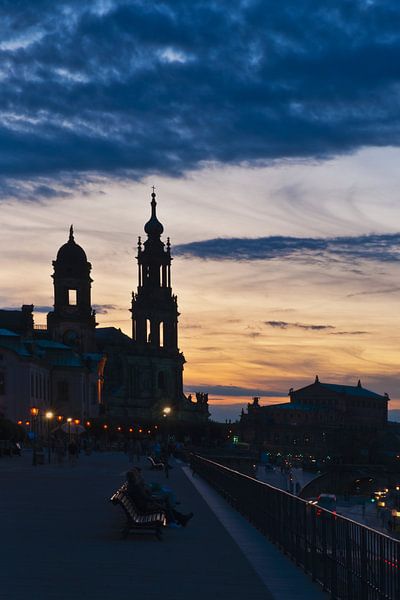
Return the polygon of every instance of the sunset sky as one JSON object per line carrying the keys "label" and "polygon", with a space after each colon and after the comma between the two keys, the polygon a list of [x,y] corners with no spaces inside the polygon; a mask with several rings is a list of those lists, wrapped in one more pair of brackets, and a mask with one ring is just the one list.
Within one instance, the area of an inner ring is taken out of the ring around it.
{"label": "sunset sky", "polygon": [[15,3],[10,0],[0,3],[0,99],[1,307],[8,308],[34,303],[36,323],[42,323],[52,303],[51,263],[73,222],[76,242],[83,246],[93,267],[93,298],[100,326],[115,326],[130,334],[130,296],[137,284],[135,248],[150,213],[150,186],[156,185],[159,218],[171,239],[173,255],[173,285],[180,307],[180,346],[186,357],[185,382],[187,391],[208,391],[212,405],[238,405],[214,410],[214,416],[234,418],[252,395],[262,395],[262,402],[286,401],[288,390],[311,383],[317,373],[321,381],[363,385],[393,398],[390,408],[400,408],[399,371],[400,227],[400,120],[399,116],[400,6],[396,1],[334,0],[316,4],[310,0],[290,0],[284,4],[266,0],[219,1],[44,1]]}

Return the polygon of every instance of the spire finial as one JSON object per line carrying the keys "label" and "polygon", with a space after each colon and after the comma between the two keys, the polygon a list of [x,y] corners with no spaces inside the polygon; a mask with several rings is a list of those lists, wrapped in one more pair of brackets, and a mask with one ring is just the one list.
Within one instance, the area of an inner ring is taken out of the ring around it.
{"label": "spire finial", "polygon": [[315,383],[319,383],[319,378],[317,374],[315,378]]}
{"label": "spire finial", "polygon": [[360,388],[362,387],[360,378],[358,381],[357,387]]}
{"label": "spire finial", "polygon": [[73,229],[73,225],[71,224],[70,228],[69,237],[69,241],[74,241]]}
{"label": "spire finial", "polygon": [[156,199],[155,187],[153,184],[152,189],[153,190],[151,195],[152,197],[151,203],[152,213],[152,217],[156,217],[156,204],[157,206]]}

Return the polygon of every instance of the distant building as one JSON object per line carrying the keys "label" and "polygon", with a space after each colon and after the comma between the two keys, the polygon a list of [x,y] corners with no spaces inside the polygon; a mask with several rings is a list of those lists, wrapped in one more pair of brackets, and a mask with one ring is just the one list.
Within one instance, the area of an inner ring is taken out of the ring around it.
{"label": "distant building", "polygon": [[240,424],[243,440],[262,444],[274,451],[298,453],[345,455],[359,452],[387,427],[389,395],[381,395],[363,388],[359,380],[357,386],[323,383],[316,376],[315,383],[297,390],[289,390],[290,402],[264,406],[260,406],[258,398],[254,398],[253,403],[248,404],[247,412],[242,413]]}
{"label": "distant building", "polygon": [[151,217],[144,227],[148,239],[142,244],[139,237],[137,261],[139,270],[137,293],[132,294],[132,339],[114,327],[96,329],[96,316],[91,304],[91,266],[82,247],[75,242],[72,225],[67,243],[62,245],[53,264],[54,308],[47,316],[47,326],[34,326],[32,305],[24,305],[21,310],[0,310],[0,413],[15,421],[28,419],[30,407],[36,405],[43,411],[51,409],[60,415],[83,419],[96,417],[100,414],[122,420],[149,422],[160,421],[166,407],[170,409],[169,416],[171,420],[199,424],[207,422],[209,415],[207,394],[196,394],[196,402],[183,394],[183,368],[185,359],[178,346],[178,316],[177,297],[171,292],[171,255],[169,237],[165,246],[161,239],[163,228],[156,215],[156,197],[153,190],[151,205]]}

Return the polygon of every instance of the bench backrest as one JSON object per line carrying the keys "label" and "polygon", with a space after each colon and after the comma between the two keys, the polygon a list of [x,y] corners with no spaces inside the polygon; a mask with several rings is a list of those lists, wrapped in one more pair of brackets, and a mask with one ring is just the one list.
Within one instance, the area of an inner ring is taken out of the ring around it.
{"label": "bench backrest", "polygon": [[142,525],[158,523],[164,526],[166,525],[166,515],[164,511],[160,510],[150,513],[144,513],[138,510],[130,496],[126,493],[127,485],[126,483],[111,497],[111,501],[115,504],[120,504],[124,509],[131,520],[136,524]]}

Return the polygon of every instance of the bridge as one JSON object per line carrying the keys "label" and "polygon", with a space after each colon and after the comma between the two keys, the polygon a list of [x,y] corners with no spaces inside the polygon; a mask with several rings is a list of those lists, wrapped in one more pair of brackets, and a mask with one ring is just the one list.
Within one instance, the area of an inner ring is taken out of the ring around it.
{"label": "bridge", "polygon": [[334,493],[338,495],[363,495],[367,496],[373,493],[376,489],[381,489],[388,486],[393,487],[400,483],[400,475],[398,469],[384,465],[356,465],[349,464],[345,465],[331,465],[328,470],[318,475],[302,488],[300,497],[305,499],[318,496],[321,493]]}

